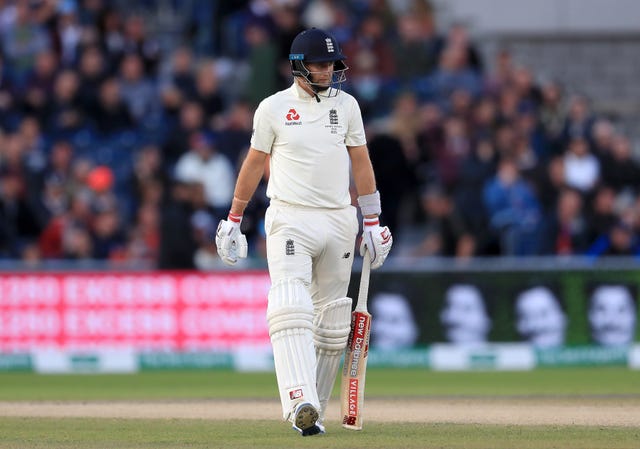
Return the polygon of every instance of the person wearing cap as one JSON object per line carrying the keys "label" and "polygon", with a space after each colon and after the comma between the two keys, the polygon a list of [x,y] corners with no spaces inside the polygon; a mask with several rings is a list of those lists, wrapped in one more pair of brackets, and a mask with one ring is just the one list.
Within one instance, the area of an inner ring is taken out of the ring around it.
{"label": "person wearing cap", "polygon": [[222,260],[231,265],[247,255],[247,242],[241,230],[243,212],[263,175],[267,160],[270,168],[267,192],[270,202],[265,218],[268,266],[272,284],[268,296],[267,316],[284,419],[291,422],[294,429],[304,436],[324,433],[323,418],[346,344],[350,328],[351,299],[346,297],[352,267],[355,242],[359,227],[356,208],[352,206],[349,188],[352,174],[363,219],[361,254],[368,250],[373,270],[382,266],[393,244],[389,228],[380,226],[381,203],[368,151],[360,108],[354,97],[341,90],[347,68],[339,44],[332,35],[320,29],[312,28],[299,33],[293,40],[289,56],[294,82],[290,87],[264,99],[255,112],[250,149],[240,169],[228,218],[220,222],[216,234],[217,251]]}

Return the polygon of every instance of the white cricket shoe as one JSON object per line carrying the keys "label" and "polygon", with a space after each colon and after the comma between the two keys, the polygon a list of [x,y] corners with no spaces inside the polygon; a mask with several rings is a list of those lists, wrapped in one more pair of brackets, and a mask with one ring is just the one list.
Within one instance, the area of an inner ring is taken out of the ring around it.
{"label": "white cricket shoe", "polygon": [[309,436],[324,433],[325,431],[324,426],[317,423],[319,416],[317,409],[311,403],[301,403],[296,406],[293,415],[293,429],[299,432],[303,436]]}

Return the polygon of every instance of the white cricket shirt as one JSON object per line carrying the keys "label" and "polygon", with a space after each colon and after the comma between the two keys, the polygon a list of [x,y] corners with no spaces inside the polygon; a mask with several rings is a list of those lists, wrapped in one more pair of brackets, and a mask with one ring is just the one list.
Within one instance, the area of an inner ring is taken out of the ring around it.
{"label": "white cricket shirt", "polygon": [[263,100],[255,111],[251,144],[254,149],[270,154],[270,176],[267,189],[267,197],[296,205],[329,208],[342,208],[352,203],[349,192],[350,160],[346,146],[360,146],[366,144],[365,132],[358,102],[350,95],[340,90],[336,97],[320,97],[320,103],[294,82],[292,86]]}

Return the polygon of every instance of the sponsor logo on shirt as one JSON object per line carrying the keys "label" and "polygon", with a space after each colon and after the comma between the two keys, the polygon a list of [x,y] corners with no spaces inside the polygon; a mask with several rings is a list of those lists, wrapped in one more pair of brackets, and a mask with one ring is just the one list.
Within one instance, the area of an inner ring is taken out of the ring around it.
{"label": "sponsor logo on shirt", "polygon": [[291,108],[286,115],[286,120],[285,125],[289,126],[292,125],[301,125],[303,121],[299,121],[300,117],[300,116],[297,111],[293,108]]}

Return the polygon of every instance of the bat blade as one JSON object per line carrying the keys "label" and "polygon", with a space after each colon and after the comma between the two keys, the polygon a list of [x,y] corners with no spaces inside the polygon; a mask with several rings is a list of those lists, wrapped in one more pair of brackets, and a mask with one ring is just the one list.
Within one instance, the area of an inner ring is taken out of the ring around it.
{"label": "bat blade", "polygon": [[342,427],[352,430],[363,430],[363,419],[362,414],[363,410],[366,372],[367,358],[369,346],[371,319],[372,318],[367,309],[367,301],[370,267],[370,260],[368,252],[365,252],[359,290],[358,299],[355,309],[352,313],[351,328],[346,351],[342,376],[341,397]]}

